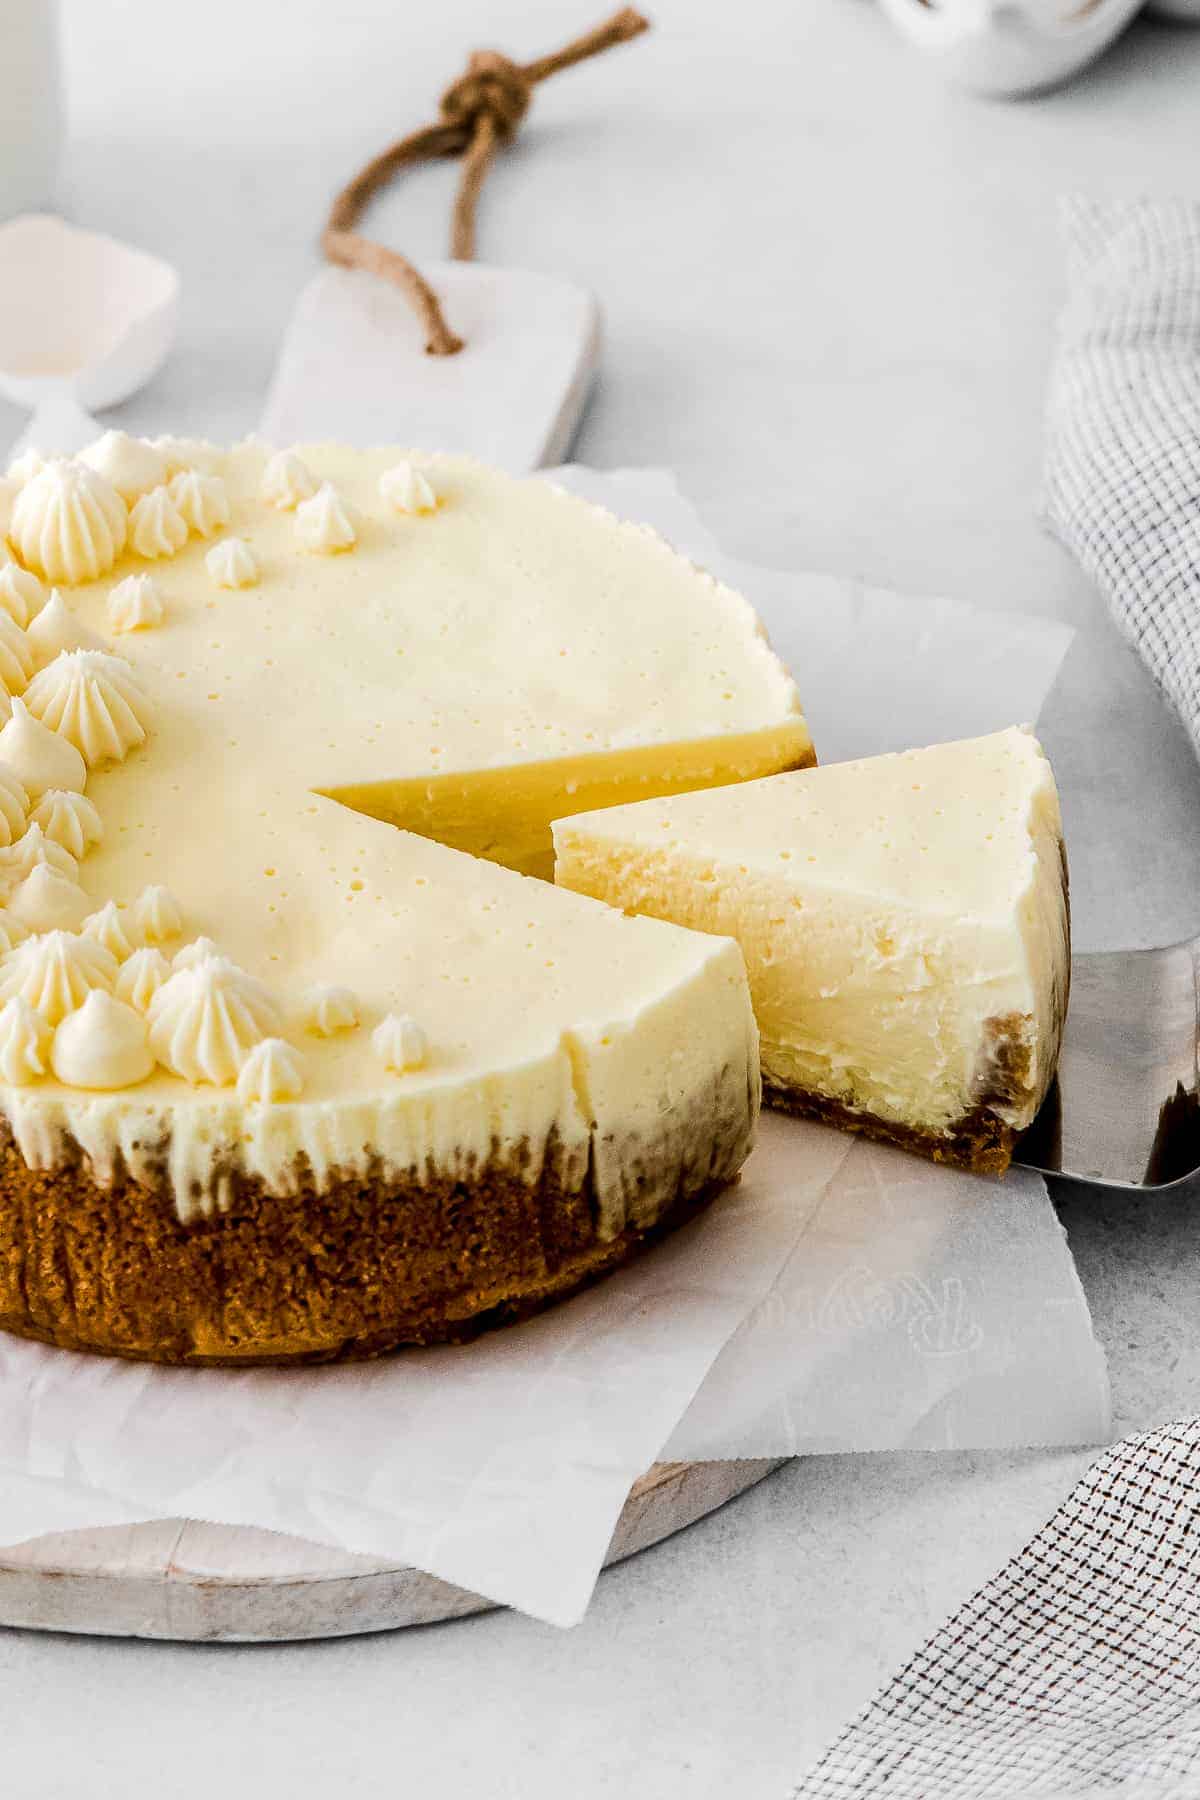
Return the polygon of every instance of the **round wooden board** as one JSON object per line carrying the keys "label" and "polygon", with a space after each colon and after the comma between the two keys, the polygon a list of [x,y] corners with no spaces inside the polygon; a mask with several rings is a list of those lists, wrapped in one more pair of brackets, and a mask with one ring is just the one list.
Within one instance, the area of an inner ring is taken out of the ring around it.
{"label": "round wooden board", "polygon": [[[1,1625],[88,1634],[199,1641],[272,1642],[339,1636],[437,1622],[491,1609],[491,1602],[411,1568],[391,1566],[271,1532],[175,1520],[50,1535],[0,1551],[0,1621]],[[618,1522],[604,1565],[609,1565],[649,1547],[723,1505],[780,1466],[781,1458],[769,1460],[657,1464],[635,1484]]]}

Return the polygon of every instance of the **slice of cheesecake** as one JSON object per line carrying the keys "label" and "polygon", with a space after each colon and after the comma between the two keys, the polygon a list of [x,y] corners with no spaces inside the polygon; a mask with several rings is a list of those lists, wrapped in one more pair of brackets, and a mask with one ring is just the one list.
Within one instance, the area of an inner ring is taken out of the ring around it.
{"label": "slice of cheesecake", "polygon": [[1070,957],[1067,875],[1057,790],[1046,756],[1030,730],[1016,728],[977,739],[771,777],[742,786],[642,802],[560,820],[554,827],[557,883],[626,909],[738,939],[745,955],[760,1032],[765,1094],[774,1104],[977,1170],[1001,1171],[1009,1164],[1015,1137],[1032,1122],[1054,1074],[1067,1002]]}

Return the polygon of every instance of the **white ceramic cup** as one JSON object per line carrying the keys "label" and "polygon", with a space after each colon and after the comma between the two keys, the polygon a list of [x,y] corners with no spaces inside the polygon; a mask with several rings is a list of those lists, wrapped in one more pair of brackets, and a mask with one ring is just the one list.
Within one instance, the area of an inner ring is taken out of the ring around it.
{"label": "white ceramic cup", "polygon": [[18,446],[73,455],[102,430],[89,413],[121,402],[152,377],[170,350],[176,329],[180,283],[177,271],[162,259],[46,214],[29,214],[0,225],[0,396],[35,412]]}

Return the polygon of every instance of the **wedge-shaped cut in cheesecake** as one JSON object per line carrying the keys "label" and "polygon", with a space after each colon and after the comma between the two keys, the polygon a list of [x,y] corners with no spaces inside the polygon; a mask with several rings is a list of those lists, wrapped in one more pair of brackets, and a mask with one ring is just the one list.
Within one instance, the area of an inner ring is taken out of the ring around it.
{"label": "wedge-shaped cut in cheesecake", "polygon": [[774,1104],[983,1172],[1007,1168],[1016,1136],[1033,1121],[1054,1074],[1067,1002],[1070,954],[1067,873],[1057,792],[1049,763],[1032,732],[1017,728],[976,739],[772,777],[739,787],[643,802],[561,820],[554,826],[557,883],[631,911],[737,939],[745,955],[760,1032],[765,1095]]}
{"label": "wedge-shaped cut in cheesecake", "polygon": [[[398,453],[315,447],[301,453],[316,474],[334,485],[359,522],[354,553],[328,559],[294,555],[292,515],[259,508],[248,528],[272,573],[261,594],[266,607],[313,632],[295,669],[297,714],[322,720],[302,764],[307,783],[356,810],[492,861],[549,878],[553,869],[550,823],[564,813],[755,778],[813,763],[813,748],[795,685],[773,652],[750,603],[670,549],[656,534],[537,480],[516,481],[461,458],[431,457],[422,461],[438,503],[429,515],[397,515],[378,495]],[[258,478],[253,447],[234,451],[224,466],[237,520],[239,496]]]}

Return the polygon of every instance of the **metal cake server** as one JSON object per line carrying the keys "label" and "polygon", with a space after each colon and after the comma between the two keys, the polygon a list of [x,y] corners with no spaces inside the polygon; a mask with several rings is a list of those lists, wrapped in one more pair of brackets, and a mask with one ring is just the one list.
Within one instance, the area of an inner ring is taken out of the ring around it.
{"label": "metal cake server", "polygon": [[1160,949],[1078,955],[1073,960],[1070,1005],[1058,1077],[1036,1121],[1018,1142],[1016,1158],[1023,1166],[1058,1178],[1114,1188],[1159,1191],[1180,1184],[1200,1166],[1200,1105],[1197,1074],[1198,1001],[1197,978],[1200,938]]}

